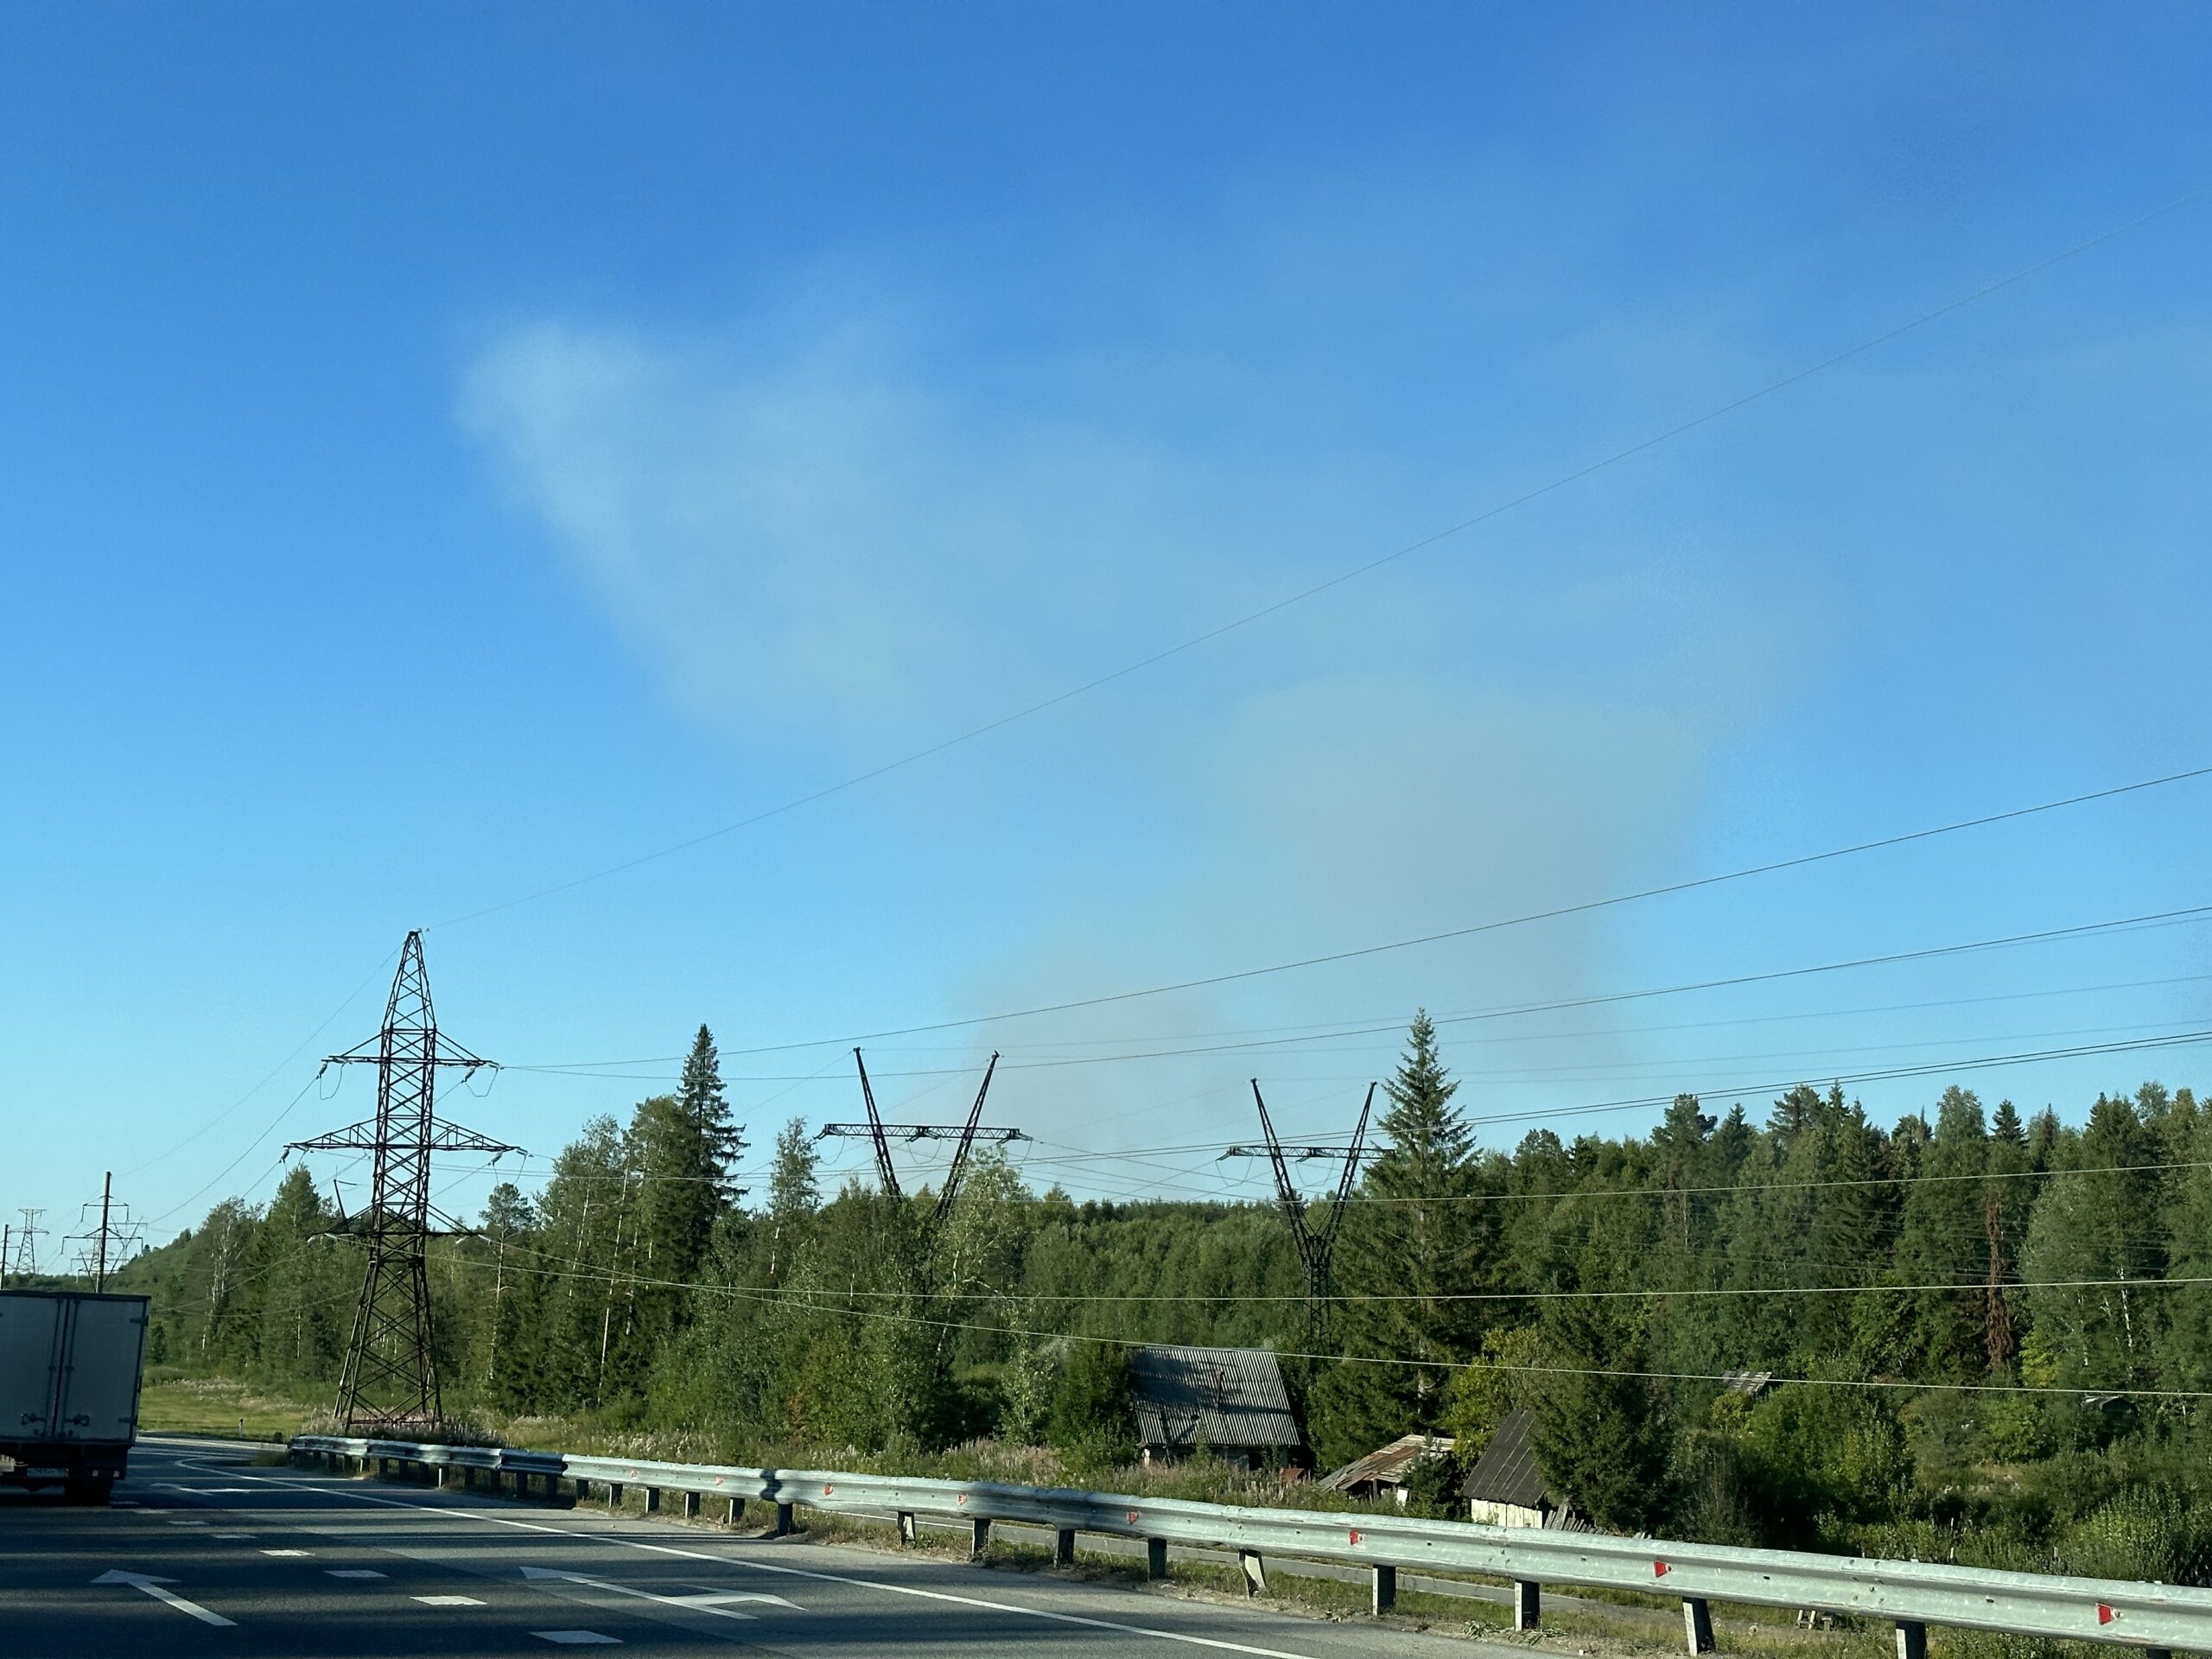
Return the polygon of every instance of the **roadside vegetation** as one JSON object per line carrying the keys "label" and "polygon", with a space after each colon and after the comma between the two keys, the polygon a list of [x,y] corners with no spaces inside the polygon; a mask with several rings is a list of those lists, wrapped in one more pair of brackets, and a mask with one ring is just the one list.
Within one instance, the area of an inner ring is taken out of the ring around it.
{"label": "roadside vegetation", "polygon": [[[1167,1470],[1135,1465],[1125,1344],[1158,1341],[1275,1347],[1322,1469],[1417,1428],[1455,1435],[1471,1455],[1510,1409],[1529,1410],[1548,1483],[1603,1528],[1701,1539],[2201,1584],[2212,1572],[2212,1117],[2190,1091],[2151,1084],[2090,1103],[2080,1127],[1954,1087],[1886,1128],[1835,1090],[1792,1089],[1758,1121],[1681,1096],[1644,1137],[1527,1135],[1510,1153],[1478,1147],[1432,1024],[1414,1024],[1338,1248],[1338,1299],[1322,1338],[1308,1340],[1298,1267],[1268,1205],[1084,1201],[1031,1188],[1003,1158],[979,1157],[941,1229],[927,1191],[896,1202],[856,1180],[826,1193],[813,1144],[791,1123],[755,1171],[722,1096],[712,1039],[702,1030],[677,1091],[588,1126],[537,1188],[493,1187],[472,1236],[435,1243],[430,1269],[448,1408],[479,1432],[522,1445],[685,1459],[861,1469],[1319,1506],[1341,1499],[1202,1458]],[[264,1205],[234,1199],[120,1276],[156,1300],[149,1423],[278,1433],[333,1389],[358,1287],[360,1258],[305,1171],[293,1170]],[[1425,1467],[1414,1510],[1460,1515],[1462,1462]]]}

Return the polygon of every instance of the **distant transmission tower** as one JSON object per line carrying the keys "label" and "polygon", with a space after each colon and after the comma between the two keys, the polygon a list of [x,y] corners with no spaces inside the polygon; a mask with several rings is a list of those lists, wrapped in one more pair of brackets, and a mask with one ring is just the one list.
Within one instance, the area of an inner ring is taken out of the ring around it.
{"label": "distant transmission tower", "polygon": [[43,1208],[23,1207],[18,1210],[22,1223],[15,1231],[15,1257],[12,1270],[19,1280],[38,1273],[36,1242],[45,1232],[38,1225],[39,1218],[46,1212]]}
{"label": "distant transmission tower", "polygon": [[890,1151],[891,1141],[954,1141],[956,1148],[930,1220],[933,1231],[949,1214],[963,1177],[972,1147],[978,1141],[1000,1146],[1030,1138],[1017,1128],[979,1128],[980,1116],[999,1056],[994,1052],[965,1123],[958,1125],[886,1125],[880,1118],[860,1048],[854,1049],[868,1116],[867,1123],[830,1123],[819,1129],[817,1139],[866,1136],[872,1140],[880,1182],[885,1193],[894,1200],[904,1197]]}
{"label": "distant transmission tower", "polygon": [[432,1348],[425,1249],[432,1234],[468,1230],[433,1210],[429,1196],[433,1153],[472,1152],[497,1155],[518,1149],[434,1117],[437,1072],[443,1067],[467,1073],[492,1065],[441,1034],[435,1026],[420,931],[407,936],[378,1037],[327,1059],[323,1065],[375,1065],[378,1101],[373,1119],[289,1147],[288,1151],[359,1150],[373,1156],[370,1201],[346,1225],[346,1233],[365,1239],[369,1251],[365,1277],[340,1384],[336,1411],[347,1433],[436,1428],[443,1418]]}
{"label": "distant transmission tower", "polygon": [[95,1203],[87,1201],[80,1209],[80,1222],[90,1223],[96,1208],[99,1221],[84,1232],[70,1236],[64,1242],[79,1244],[75,1262],[79,1275],[94,1279],[96,1290],[104,1292],[111,1265],[119,1266],[137,1248],[143,1228],[128,1217],[128,1206],[117,1206],[112,1202],[111,1173],[104,1174],[102,1198]]}
{"label": "distant transmission tower", "polygon": [[[1376,1085],[1370,1082],[1349,1148],[1325,1146],[1284,1147],[1277,1137],[1256,1078],[1251,1081],[1265,1141],[1263,1150],[1234,1145],[1222,1154],[1223,1159],[1266,1156],[1270,1160],[1279,1203],[1306,1274],[1307,1287],[1307,1333],[1310,1347],[1325,1323],[1333,1250],[1363,1152],[1364,1135]],[[1340,1158],[1344,1160],[1335,1194],[1319,1228],[1309,1220],[1307,1205],[1295,1189],[1289,1168],[1289,1161]]]}

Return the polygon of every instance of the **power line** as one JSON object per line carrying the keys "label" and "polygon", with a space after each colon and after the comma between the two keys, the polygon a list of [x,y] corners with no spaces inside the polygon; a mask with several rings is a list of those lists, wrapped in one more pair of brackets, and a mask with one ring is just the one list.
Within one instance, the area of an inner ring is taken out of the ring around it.
{"label": "power line", "polygon": [[[782,1288],[758,1291],[746,1287],[647,1280],[658,1287],[694,1290],[762,1305],[795,1306],[807,1312],[1000,1336],[1020,1335],[1126,1348],[1146,1347],[1148,1339],[1035,1330],[924,1317],[899,1311],[842,1306]],[[1278,1351],[1279,1357],[1321,1363],[1407,1367],[1451,1371],[1471,1370],[1562,1376],[1605,1376],[1630,1380],[1727,1383],[1742,1373],[1703,1373],[1513,1363],[1485,1360],[1455,1361],[1334,1353]],[[1952,1391],[2077,1397],[2089,1394],[2116,1397],[2182,1400],[2212,1399],[2212,1391],[1998,1383],[1930,1382],[1891,1378],[1853,1379],[1768,1374],[1772,1382],[1882,1390]],[[538,1269],[547,1276],[602,1281],[613,1275],[594,1272]],[[467,1262],[474,1268],[488,1268],[490,1263]]]}
{"label": "power line", "polygon": [[2121,236],[2188,207],[2212,192],[2204,186],[2036,261],[1759,387],[1374,558],[1120,667],[919,749],[718,828],[533,892],[433,924],[433,928],[458,925],[546,899],[713,842],[854,788],[1001,730],[1201,647],[1563,489],[1775,395]]}
{"label": "power line", "polygon": [[[2212,905],[2199,905],[1902,951],[1623,991],[1599,993],[1500,1007],[1439,1017],[1433,1023],[1459,1025],[1704,992],[2202,920],[2212,915]],[[1099,997],[862,1034],[861,1041],[945,1031],[1141,998],[1422,944],[1571,912],[1553,911],[1314,958]],[[1394,1033],[1404,1029],[1401,1020],[1356,1027],[1336,1022],[1310,1036],[1298,1035],[1141,1052],[1007,1062],[1007,1070],[1054,1069],[1071,1065],[1236,1052],[1355,1036]],[[1709,878],[1686,885],[1708,885],[1806,862],[1996,821],[1986,818]],[[518,1064],[504,1069],[536,1073],[584,1072],[590,1066],[674,1062],[680,1055],[643,1060]],[[723,1051],[731,1057],[785,1052],[853,1041],[843,1037]],[[2131,791],[2212,774],[2212,766],[2123,787]],[[1667,888],[1588,902],[1572,910],[1592,909],[1681,889]],[[947,1076],[954,1068],[931,1068],[883,1074],[901,1077]],[[2021,810],[2046,811],[2101,796],[2083,796]],[[741,1077],[737,1081],[810,1082],[819,1072],[806,1077]],[[663,1081],[656,1075],[632,1080]]]}

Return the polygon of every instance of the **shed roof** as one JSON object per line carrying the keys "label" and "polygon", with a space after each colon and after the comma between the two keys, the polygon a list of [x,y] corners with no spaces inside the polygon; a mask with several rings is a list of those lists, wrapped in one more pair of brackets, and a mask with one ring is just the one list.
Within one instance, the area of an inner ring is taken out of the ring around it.
{"label": "shed roof", "polygon": [[1131,1357],[1131,1395],[1141,1444],[1180,1449],[1205,1443],[1223,1448],[1296,1447],[1303,1446],[1275,1355],[1268,1350],[1153,1345],[1136,1348]]}
{"label": "shed roof", "polygon": [[1533,1421],[1526,1411],[1516,1410],[1506,1416],[1468,1476],[1462,1491],[1465,1496],[1479,1501],[1505,1503],[1529,1510],[1558,1509],[1560,1501],[1548,1490],[1535,1461],[1533,1447]]}
{"label": "shed roof", "polygon": [[1345,1491],[1364,1482],[1395,1482],[1402,1479],[1415,1463],[1430,1455],[1450,1453],[1456,1444],[1452,1437],[1409,1433],[1333,1471],[1317,1483],[1319,1486]]}

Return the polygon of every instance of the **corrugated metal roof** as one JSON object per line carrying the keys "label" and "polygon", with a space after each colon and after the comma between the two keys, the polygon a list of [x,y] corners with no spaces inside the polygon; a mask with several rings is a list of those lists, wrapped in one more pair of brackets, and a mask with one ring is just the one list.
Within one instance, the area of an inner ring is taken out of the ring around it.
{"label": "corrugated metal roof", "polygon": [[1298,1447],[1303,1446],[1275,1355],[1268,1350],[1156,1345],[1136,1348],[1131,1357],[1132,1398],[1141,1444],[1179,1451],[1195,1447],[1201,1440],[1216,1448]]}
{"label": "corrugated metal roof", "polygon": [[1464,1496],[1480,1501],[1506,1503],[1530,1510],[1557,1509],[1559,1501],[1547,1490],[1533,1452],[1533,1421],[1526,1411],[1516,1410],[1506,1416],[1468,1476],[1463,1489]]}
{"label": "corrugated metal roof", "polygon": [[1455,1443],[1452,1438],[1412,1433],[1330,1473],[1317,1484],[1321,1486],[1345,1491],[1363,1482],[1396,1482],[1425,1456],[1452,1452]]}

